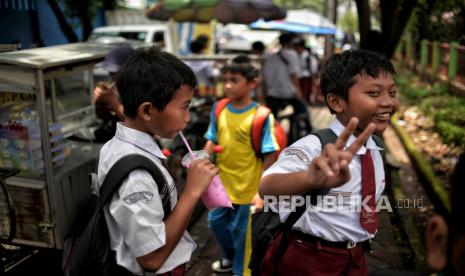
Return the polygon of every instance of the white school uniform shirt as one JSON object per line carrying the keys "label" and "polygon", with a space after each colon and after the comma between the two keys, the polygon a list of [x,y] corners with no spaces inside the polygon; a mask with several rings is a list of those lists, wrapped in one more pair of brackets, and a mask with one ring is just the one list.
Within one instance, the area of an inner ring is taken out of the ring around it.
{"label": "white school uniform shirt", "polygon": [[[109,230],[111,248],[116,251],[116,257],[117,263],[135,274],[142,274],[143,272],[136,259],[154,251],[165,245],[166,240],[165,227],[163,220],[164,212],[157,186],[150,173],[143,169],[139,169],[131,172],[123,182],[118,192],[114,194],[109,205],[104,208],[105,217]],[[118,122],[115,136],[101,148],[98,169],[98,181],[101,186],[106,175],[113,164],[122,157],[131,154],[140,154],[150,159],[158,166],[166,180],[169,187],[171,198],[171,208],[173,209],[177,201],[177,192],[173,179],[162,164],[160,159],[166,158],[152,137],[145,133],[125,126]],[[192,253],[196,246],[190,235],[186,231],[170,255],[156,273],[163,273],[171,270],[180,265],[189,261]]]}
{"label": "white school uniform shirt", "polygon": [[[360,155],[365,154],[367,149],[370,148],[375,170],[376,194],[375,196],[377,203],[385,187],[385,177],[382,156],[380,152],[382,148],[378,147],[371,136],[367,141],[366,146],[362,146],[349,164],[351,179],[341,186],[331,189],[327,195],[338,197],[344,200],[344,204],[337,211],[319,208],[316,208],[308,203],[309,207],[304,213],[300,219],[293,225],[293,228],[307,234],[331,241],[341,241],[362,242],[375,236],[366,231],[360,224],[361,188],[361,168]],[[321,152],[321,144],[317,136],[309,135],[294,143],[282,152],[276,162],[268,169],[264,173],[262,177],[275,173],[285,173],[298,172],[307,170],[313,159],[319,156]],[[345,127],[336,119],[330,124],[329,128],[339,136]],[[281,209],[279,212],[281,222],[285,221],[289,215],[289,210]],[[345,146],[350,146],[356,138],[352,134]]]}

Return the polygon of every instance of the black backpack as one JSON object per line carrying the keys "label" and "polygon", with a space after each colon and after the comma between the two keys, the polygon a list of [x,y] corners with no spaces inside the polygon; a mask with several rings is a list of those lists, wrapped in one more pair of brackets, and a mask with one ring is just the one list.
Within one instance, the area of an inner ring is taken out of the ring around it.
{"label": "black backpack", "polygon": [[84,207],[78,214],[74,220],[69,231],[65,237],[62,266],[65,276],[90,275],[133,275],[129,271],[118,265],[117,266],[115,253],[110,247],[109,234],[103,210],[103,207],[109,202],[113,195],[119,188],[122,182],[128,175],[132,171],[136,169],[145,169],[151,174],[157,185],[160,196],[163,204],[164,214],[164,220],[170,214],[171,210],[169,189],[166,180],[158,167],[149,159],[141,155],[133,154],[124,157],[117,161],[110,169],[101,187],[99,195],[92,193],[85,202]]}
{"label": "black backpack", "polygon": [[[294,212],[291,213],[284,223],[281,223],[278,213],[270,211],[266,212],[257,212],[252,215],[252,227],[252,250],[249,265],[253,276],[259,275],[261,262],[266,254],[268,249],[273,242],[275,234],[279,231],[286,235],[290,231],[292,227],[303,214],[306,211],[305,204],[302,206],[297,206]],[[330,128],[313,131],[312,134],[318,137],[322,145],[322,149],[327,143],[334,143],[338,137]],[[322,189],[311,191],[303,196],[310,196],[311,202],[312,205],[316,205],[318,195],[324,195],[328,193],[330,189]],[[288,244],[288,239],[282,237],[278,250],[275,261],[279,261],[286,251]],[[381,138],[375,135],[371,135],[373,139],[378,146],[384,149],[384,143]]]}

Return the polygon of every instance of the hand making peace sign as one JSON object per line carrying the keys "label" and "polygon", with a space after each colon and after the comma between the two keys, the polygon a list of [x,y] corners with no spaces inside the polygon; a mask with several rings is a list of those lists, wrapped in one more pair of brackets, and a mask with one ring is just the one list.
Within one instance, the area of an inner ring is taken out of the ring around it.
{"label": "hand making peace sign", "polygon": [[346,143],[355,130],[358,124],[359,119],[352,117],[346,127],[334,144],[327,144],[322,150],[320,156],[313,160],[307,171],[307,180],[315,188],[331,188],[340,186],[350,180],[349,164],[357,152],[366,142],[375,129],[375,123],[370,123],[365,129],[348,148],[345,148]]}

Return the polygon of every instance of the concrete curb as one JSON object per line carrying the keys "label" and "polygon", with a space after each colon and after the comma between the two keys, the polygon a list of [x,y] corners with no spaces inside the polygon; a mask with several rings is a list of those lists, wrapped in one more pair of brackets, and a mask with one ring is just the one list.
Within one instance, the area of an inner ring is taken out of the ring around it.
{"label": "concrete curb", "polygon": [[449,214],[451,210],[451,204],[448,196],[443,187],[441,181],[437,178],[432,169],[426,160],[422,157],[420,152],[416,148],[413,142],[405,131],[398,123],[399,114],[396,113],[392,116],[391,121],[391,125],[395,131],[402,142],[414,166],[418,173],[418,175],[423,181],[425,189],[428,193],[432,202],[434,203],[435,207],[447,211]]}

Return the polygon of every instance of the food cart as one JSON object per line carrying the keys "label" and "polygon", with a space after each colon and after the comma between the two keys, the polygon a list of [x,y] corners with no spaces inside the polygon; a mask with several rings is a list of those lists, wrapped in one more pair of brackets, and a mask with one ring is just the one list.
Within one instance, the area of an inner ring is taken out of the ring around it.
{"label": "food cart", "polygon": [[73,43],[64,45],[0,53],[0,168],[18,168],[19,174],[6,178],[6,189],[0,189],[0,242],[49,248],[62,249],[64,236],[69,228],[83,198],[90,193],[88,174],[95,171],[100,147],[102,145],[84,141],[74,141],[68,138],[78,134],[85,134],[96,122],[92,100],[94,81],[93,69],[98,62],[102,61],[112,45],[85,43]]}

